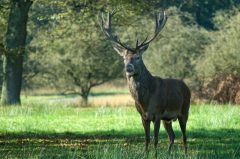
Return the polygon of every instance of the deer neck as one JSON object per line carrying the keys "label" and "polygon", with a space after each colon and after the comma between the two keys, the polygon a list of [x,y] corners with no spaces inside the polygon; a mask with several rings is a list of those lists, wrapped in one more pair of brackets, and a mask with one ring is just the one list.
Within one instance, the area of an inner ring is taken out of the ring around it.
{"label": "deer neck", "polygon": [[144,64],[145,63],[142,63],[140,69],[139,73],[137,75],[131,76],[127,76],[127,79],[130,92],[136,103],[140,104],[141,105],[145,105],[144,103],[148,101],[143,100],[148,98],[145,98],[148,93],[150,89],[153,77],[150,72],[149,72]]}

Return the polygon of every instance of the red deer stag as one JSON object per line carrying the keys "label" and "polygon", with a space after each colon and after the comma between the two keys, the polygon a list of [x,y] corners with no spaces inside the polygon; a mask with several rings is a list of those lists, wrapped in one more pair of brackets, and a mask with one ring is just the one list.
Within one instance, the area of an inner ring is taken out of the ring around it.
{"label": "red deer stag", "polygon": [[143,42],[139,44],[138,39],[135,48],[130,48],[125,44],[121,42],[118,36],[112,34],[111,29],[111,20],[115,12],[113,11],[112,13],[108,13],[107,21],[105,20],[103,12],[99,17],[99,24],[102,30],[109,40],[111,40],[115,45],[114,49],[123,57],[124,61],[127,80],[130,92],[135,101],[135,105],[137,110],[140,114],[142,119],[142,123],[145,131],[145,148],[148,153],[148,146],[150,142],[150,122],[152,121],[154,124],[154,136],[155,158],[157,155],[157,151],[158,137],[160,125],[160,121],[162,120],[170,141],[168,151],[170,153],[172,146],[174,142],[175,136],[174,132],[172,128],[172,121],[178,119],[182,133],[182,139],[185,151],[187,154],[186,127],[188,117],[190,105],[190,100],[191,96],[190,91],[186,84],[183,81],[175,79],[163,79],[159,77],[153,76],[151,74],[147,69],[142,59],[142,53],[148,49],[149,43],[155,39],[165,24],[167,19],[165,12],[161,14],[156,15],[156,24],[154,36],[148,40],[147,37]]}

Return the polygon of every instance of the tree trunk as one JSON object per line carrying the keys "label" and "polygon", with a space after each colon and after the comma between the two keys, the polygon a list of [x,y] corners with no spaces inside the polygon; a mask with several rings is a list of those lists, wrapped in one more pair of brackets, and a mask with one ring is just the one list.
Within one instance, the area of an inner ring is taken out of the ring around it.
{"label": "tree trunk", "polygon": [[16,104],[20,104],[20,96],[22,79],[23,61],[23,55],[25,51],[25,44],[27,32],[26,28],[28,17],[28,15],[29,9],[32,3],[31,0],[11,0],[11,7],[8,21],[8,25],[7,29],[5,45],[6,49],[5,55],[4,53],[3,58],[3,78],[2,93],[1,102],[3,105]]}
{"label": "tree trunk", "polygon": [[88,98],[90,91],[91,87],[85,87],[87,88],[83,88],[81,89],[81,93],[80,93],[82,98],[81,105],[83,106],[87,106],[88,104]]}
{"label": "tree trunk", "polygon": [[88,94],[84,94],[83,96],[82,94],[82,100],[81,105],[83,106],[87,106],[88,104]]}

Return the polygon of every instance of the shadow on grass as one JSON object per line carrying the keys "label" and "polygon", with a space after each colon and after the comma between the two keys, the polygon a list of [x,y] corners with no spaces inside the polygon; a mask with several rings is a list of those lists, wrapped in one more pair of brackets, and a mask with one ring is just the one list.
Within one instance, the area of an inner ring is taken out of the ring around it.
{"label": "shadow on grass", "polygon": [[[134,131],[105,131],[86,133],[86,134],[70,132],[61,133],[47,132],[41,132],[35,133],[29,132],[0,134],[0,158],[7,155],[11,158],[17,157],[18,158],[30,158],[34,156],[50,158],[58,156],[57,158],[69,158],[73,153],[78,156],[89,156],[91,151],[95,153],[97,147],[101,146],[100,152],[104,146],[113,147],[114,150],[114,145],[118,145],[121,147],[128,147],[126,151],[134,151],[134,149],[143,149],[144,145],[144,136],[143,132]],[[222,129],[214,130],[196,129],[188,132],[188,140],[189,154],[190,158],[240,158],[240,129]],[[167,151],[168,140],[166,133],[162,131],[159,136],[160,140],[159,145],[161,151]],[[180,138],[181,132],[175,130],[176,137],[173,151],[182,151],[182,147]]]}

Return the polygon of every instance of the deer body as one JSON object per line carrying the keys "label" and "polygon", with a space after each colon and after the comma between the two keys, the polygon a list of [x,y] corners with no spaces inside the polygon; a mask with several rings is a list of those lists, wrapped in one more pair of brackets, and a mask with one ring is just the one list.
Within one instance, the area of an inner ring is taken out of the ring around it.
{"label": "deer body", "polygon": [[[154,145],[156,150],[158,142],[158,137],[160,125],[160,120],[162,120],[170,140],[168,151],[170,153],[175,137],[172,127],[172,120],[174,121],[178,118],[183,135],[183,141],[185,149],[185,153],[187,152],[186,139],[186,125],[188,118],[188,110],[189,112],[191,94],[189,89],[183,81],[175,79],[163,79],[159,77],[152,76],[150,72],[149,72],[141,59],[134,68],[134,60],[133,60],[136,55],[127,53],[129,51],[126,51],[125,55],[126,75],[129,88],[131,94],[135,101],[135,105],[137,110],[141,116],[145,132],[146,140],[146,151],[148,151],[148,147],[150,140],[150,121],[154,122]],[[131,73],[131,69],[127,69],[129,64],[129,63],[133,63],[134,73]],[[155,152],[155,156],[157,156],[157,149]]]}
{"label": "deer body", "polygon": [[135,105],[142,118],[146,120],[155,121],[155,119],[159,119],[168,121],[175,120],[180,116],[184,115],[184,114],[188,113],[188,109],[189,102],[184,102],[190,98],[190,92],[185,83],[179,80],[171,79],[162,79],[159,77],[153,77],[148,71],[147,76],[137,77],[127,77],[130,92],[135,101]]}
{"label": "deer body", "polygon": [[[135,105],[138,111],[145,120],[155,121],[156,118],[163,120],[171,121],[172,120],[176,120],[178,116],[181,116],[184,112],[185,114],[184,109],[186,109],[183,104],[185,99],[189,98],[189,93],[183,94],[183,92],[188,89],[187,88],[185,84],[181,81],[172,79],[162,79],[158,77],[151,77],[151,80],[147,83],[141,82],[143,81],[138,81],[138,79],[134,79],[134,77],[130,77],[129,79],[128,77],[128,83],[131,94],[135,101]],[[177,90],[175,87],[172,86],[177,86]]]}
{"label": "deer body", "polygon": [[102,19],[99,23],[103,31],[109,40],[111,40],[115,45],[114,49],[123,57],[124,61],[125,68],[127,80],[130,92],[135,101],[135,105],[138,112],[140,113],[145,133],[145,148],[148,153],[148,146],[150,142],[150,122],[154,122],[154,137],[155,157],[157,157],[157,151],[158,137],[160,126],[161,119],[162,121],[170,141],[168,149],[170,153],[175,137],[172,127],[172,120],[178,119],[182,133],[182,139],[186,154],[187,150],[186,131],[186,126],[188,118],[188,114],[190,105],[190,100],[191,96],[190,91],[186,84],[183,81],[175,79],[163,79],[159,77],[152,76],[150,72],[147,69],[142,59],[142,55],[147,49],[151,41],[156,38],[159,33],[164,26],[167,19],[165,13],[162,15],[160,14],[156,16],[156,23],[155,32],[154,36],[150,39],[146,38],[140,45],[137,40],[136,48],[131,48],[126,45],[119,40],[118,36],[113,35],[111,32],[111,19],[115,12],[110,13],[112,14],[108,14],[108,19],[107,23],[106,23],[102,14]]}

